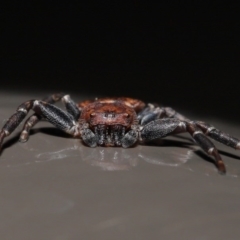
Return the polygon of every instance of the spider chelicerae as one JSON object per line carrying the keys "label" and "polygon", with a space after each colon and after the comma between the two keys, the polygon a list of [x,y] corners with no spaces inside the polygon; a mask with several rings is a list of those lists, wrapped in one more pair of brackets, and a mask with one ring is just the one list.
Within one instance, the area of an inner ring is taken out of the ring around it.
{"label": "spider chelicerae", "polygon": [[[7,120],[0,133],[0,149],[2,146],[3,140],[13,132],[26,116],[31,109],[35,112],[27,119],[20,135],[20,141],[24,142],[28,140],[30,130],[36,123],[42,119],[46,120],[59,129],[77,138],[81,138],[84,143],[89,147],[104,146],[120,146],[126,148],[133,146],[138,142],[143,142],[161,138],[171,135],[188,132],[204,151],[215,159],[215,164],[220,173],[226,173],[226,168],[214,144],[209,140],[207,136],[235,149],[240,149],[240,140],[229,135],[202,121],[193,121],[188,119],[176,111],[169,107],[161,107],[156,104],[148,104],[136,99],[123,97],[117,98],[104,98],[92,100],[87,100],[76,104],[69,95],[59,94],[54,94],[42,100],[30,100],[23,103],[19,106],[14,114]],[[61,100],[66,108],[66,112],[52,104]]]}

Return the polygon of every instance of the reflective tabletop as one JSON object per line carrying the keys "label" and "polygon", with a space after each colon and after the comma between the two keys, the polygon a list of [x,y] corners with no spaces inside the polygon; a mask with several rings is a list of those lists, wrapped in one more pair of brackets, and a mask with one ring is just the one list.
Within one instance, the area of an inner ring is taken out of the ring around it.
{"label": "reflective tabletop", "polygon": [[[79,139],[74,139],[44,121],[35,126],[27,143],[18,143],[19,133],[23,125],[22,123],[15,132],[5,140],[0,158],[0,239],[36,240],[45,239],[58,240],[101,239],[108,240],[129,239],[133,240],[158,239],[188,239],[203,240],[240,239],[240,224],[240,152],[218,143],[215,143],[227,167],[227,174],[223,176],[219,174],[211,159],[196,145],[188,134],[171,137],[127,149],[112,147],[105,148],[101,147],[91,148],[84,146]],[[28,99],[41,98],[45,96],[27,94],[1,93],[0,100],[0,120],[2,125],[15,111],[18,105]],[[232,135],[240,137],[240,126],[206,117],[203,120]],[[83,95],[78,99],[74,96],[77,101],[84,100]]]}

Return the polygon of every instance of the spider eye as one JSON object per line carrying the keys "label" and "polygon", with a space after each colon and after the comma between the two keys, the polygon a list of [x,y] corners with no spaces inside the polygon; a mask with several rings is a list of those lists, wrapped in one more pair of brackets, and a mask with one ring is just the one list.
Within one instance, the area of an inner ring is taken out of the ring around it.
{"label": "spider eye", "polygon": [[92,113],[91,112],[90,117],[92,117],[96,116],[96,113]]}
{"label": "spider eye", "polygon": [[127,113],[124,113],[124,115],[127,119],[128,118],[131,116]]}

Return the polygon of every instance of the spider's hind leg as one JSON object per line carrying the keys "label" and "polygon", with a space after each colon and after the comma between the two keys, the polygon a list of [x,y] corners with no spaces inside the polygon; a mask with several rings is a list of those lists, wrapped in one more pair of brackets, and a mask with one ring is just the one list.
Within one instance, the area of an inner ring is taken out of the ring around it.
{"label": "spider's hind leg", "polygon": [[[69,95],[66,95],[62,93],[58,93],[47,97],[42,100],[43,101],[50,104],[53,104],[61,100],[62,100],[68,112],[73,116],[75,120],[77,120],[80,114],[80,112],[78,108],[74,102],[70,99]],[[20,136],[19,141],[21,142],[25,142],[28,140],[30,131],[42,118],[39,114],[35,113],[29,117],[25,122],[22,130]]]}
{"label": "spider's hind leg", "polygon": [[211,125],[201,121],[193,121],[192,123],[194,124],[203,131],[204,134],[219,142],[235,149],[240,149],[240,140],[237,138],[233,137],[228,134],[223,132]]}

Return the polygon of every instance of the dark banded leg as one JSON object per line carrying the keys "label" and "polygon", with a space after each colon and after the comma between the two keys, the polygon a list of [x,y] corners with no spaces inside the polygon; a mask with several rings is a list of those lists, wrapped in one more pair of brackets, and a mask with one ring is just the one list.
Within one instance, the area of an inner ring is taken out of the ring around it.
{"label": "dark banded leg", "polygon": [[169,107],[165,107],[164,109],[165,111],[166,117],[171,118],[176,118],[183,121],[189,121],[189,119],[188,119],[184,116],[181,114],[177,112],[173,109]]}
{"label": "dark banded leg", "polygon": [[140,140],[145,141],[147,141],[165,137],[169,135],[171,135],[186,132],[186,123],[177,119],[173,118],[165,118],[163,119],[158,119],[149,123],[144,126],[140,132]]}
{"label": "dark banded leg", "polygon": [[80,110],[75,102],[71,99],[69,95],[65,95],[62,97],[62,101],[68,113],[70,113],[76,121],[79,119],[80,115]]}
{"label": "dark banded leg", "polygon": [[148,104],[138,115],[138,119],[139,121],[142,126],[145,125],[150,122],[160,118],[164,115],[165,115],[165,111],[164,109],[159,107],[158,105],[154,104]]}
{"label": "dark banded leg", "polygon": [[217,141],[235,149],[240,149],[240,140],[234,137],[230,136],[230,135],[219,130],[215,128],[215,127],[204,122],[196,121],[192,122],[199,128],[203,131],[204,134],[212,138]]}
{"label": "dark banded leg", "polygon": [[226,171],[224,164],[215,146],[214,145],[203,133],[196,125],[190,122],[184,121],[174,118],[168,118],[164,119],[159,119],[152,122],[144,126],[140,133],[141,139],[141,140],[145,141],[154,140],[152,139],[162,138],[167,136],[185,132],[189,132],[195,141],[199,144],[202,149],[215,158],[215,163],[220,173],[225,173]]}
{"label": "dark banded leg", "polygon": [[226,173],[226,169],[224,164],[220,156],[216,147],[215,146],[204,134],[195,124],[191,123],[187,123],[187,130],[198,144],[201,146],[204,151],[215,158],[215,163],[220,173]]}
{"label": "dark banded leg", "polygon": [[[58,93],[47,97],[42,100],[43,101],[47,103],[53,104],[61,100],[62,100],[65,106],[67,111],[73,116],[75,120],[77,120],[80,114],[80,112],[78,108],[74,102],[70,99],[69,95],[65,95],[62,93]],[[19,139],[20,142],[25,142],[28,140],[30,131],[42,118],[41,116],[36,113],[35,113],[29,117],[25,122]]]}
{"label": "dark banded leg", "polygon": [[148,104],[138,115],[138,120],[139,120],[141,125],[145,125],[150,122],[158,119],[165,118],[176,118],[183,121],[191,121],[181,114],[177,112],[173,109],[169,107],[160,107],[156,104]]}
{"label": "dark banded leg", "polygon": [[79,125],[77,121],[75,121],[73,116],[68,113],[65,112],[59,108],[51,104],[42,101],[34,100],[30,100],[20,105],[17,109],[16,113],[11,116],[5,124],[0,132],[0,148],[1,150],[2,143],[4,138],[12,133],[26,116],[31,109],[39,116],[42,118],[46,119],[48,121],[56,127],[73,136],[80,136],[79,127]]}
{"label": "dark banded leg", "polygon": [[0,150],[1,150],[3,139],[7,136],[8,136],[12,133],[25,117],[28,113],[30,109],[31,109],[33,105],[33,101],[28,101],[22,104],[17,108],[16,113],[11,116],[5,124],[2,129],[0,133]]}
{"label": "dark banded leg", "polygon": [[[21,142],[25,142],[27,141],[29,137],[29,133],[32,127],[33,127],[43,118],[34,112],[25,122],[22,131],[20,135],[19,141]],[[59,101],[64,95],[65,94],[57,93],[59,94],[54,94],[45,98],[42,99],[42,101],[52,104],[53,104]]]}

